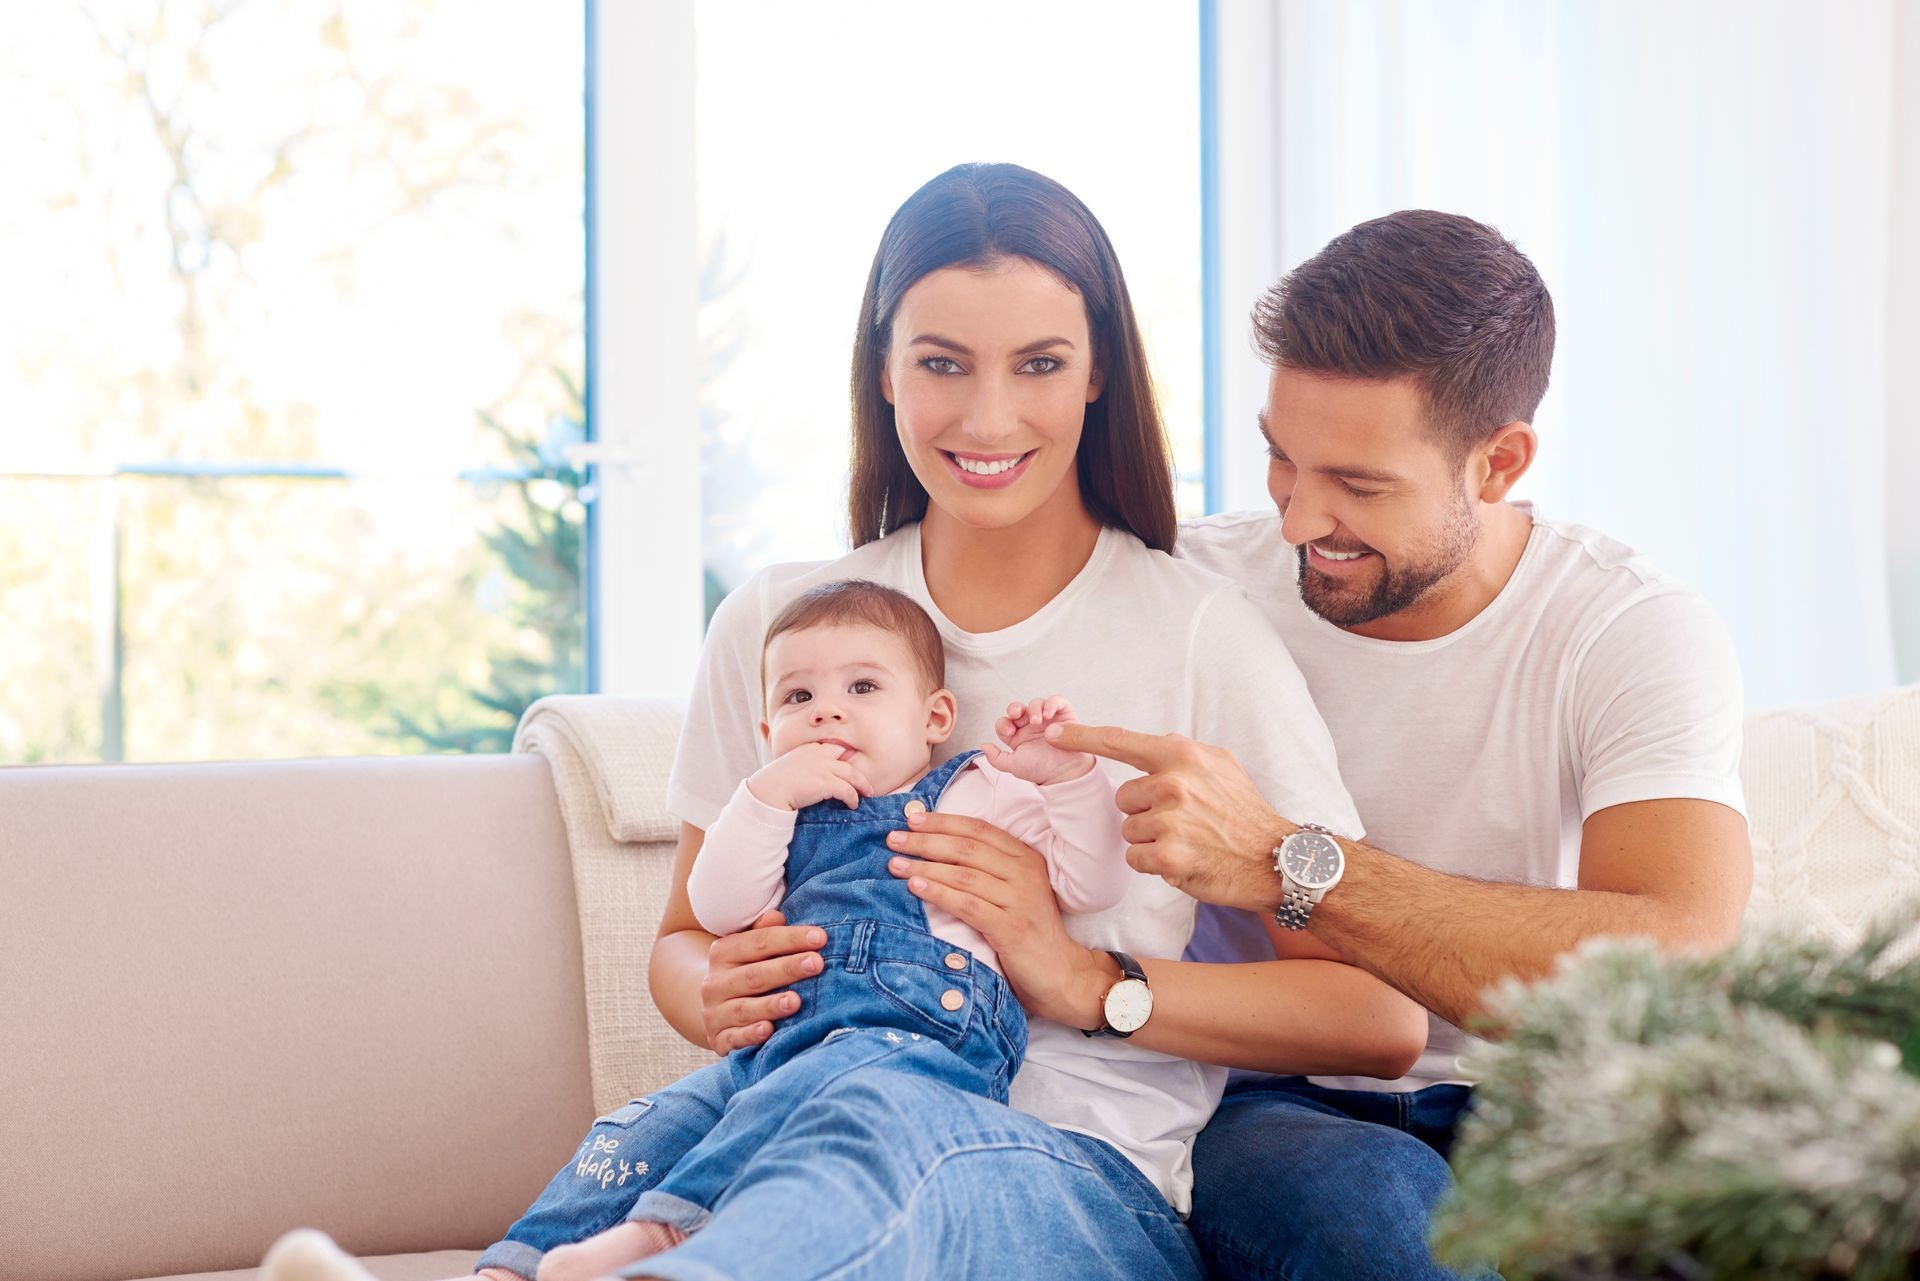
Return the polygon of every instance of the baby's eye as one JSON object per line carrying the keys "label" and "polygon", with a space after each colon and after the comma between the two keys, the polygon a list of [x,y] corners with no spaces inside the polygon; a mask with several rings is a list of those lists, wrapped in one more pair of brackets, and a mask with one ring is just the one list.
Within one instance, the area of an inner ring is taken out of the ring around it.
{"label": "baby's eye", "polygon": [[868,679],[862,679],[854,682],[850,687],[851,692],[858,694],[864,694],[877,691],[879,687],[876,682]]}
{"label": "baby's eye", "polygon": [[809,701],[811,696],[809,691],[802,689],[795,689],[787,692],[782,699],[783,704],[796,704]]}

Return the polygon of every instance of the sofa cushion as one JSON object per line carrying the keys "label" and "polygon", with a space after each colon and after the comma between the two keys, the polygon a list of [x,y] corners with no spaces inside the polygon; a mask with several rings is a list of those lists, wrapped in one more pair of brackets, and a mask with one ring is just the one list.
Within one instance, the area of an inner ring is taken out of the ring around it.
{"label": "sofa cushion", "polygon": [[[361,1264],[383,1281],[438,1281],[470,1273],[481,1252],[450,1250],[425,1253],[364,1257],[360,1259]],[[249,1268],[244,1270],[179,1274],[163,1278],[153,1278],[148,1281],[254,1281],[258,1274],[257,1269]]]}
{"label": "sofa cushion", "polygon": [[[1881,694],[1762,712],[1746,721],[1742,769],[1755,857],[1755,882],[1747,917],[1798,937],[1844,945],[1857,941],[1872,920],[1888,912],[1920,905],[1920,685]],[[1920,933],[1910,932],[1897,952],[1905,957],[1920,954]]]}
{"label": "sofa cushion", "polygon": [[0,1155],[0,1274],[44,1281],[98,1281],[254,1265],[277,1235],[300,1224],[322,1229],[359,1254],[485,1247],[533,1199],[591,1123],[581,956],[568,854],[545,761],[497,756],[0,769]]}

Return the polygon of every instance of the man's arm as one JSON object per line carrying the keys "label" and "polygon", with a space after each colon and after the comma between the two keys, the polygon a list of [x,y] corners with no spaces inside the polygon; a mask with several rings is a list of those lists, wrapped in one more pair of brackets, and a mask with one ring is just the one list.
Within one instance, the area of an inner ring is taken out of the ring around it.
{"label": "man's arm", "polygon": [[1453,1023],[1461,1024],[1479,1010],[1485,989],[1507,977],[1532,980],[1550,974],[1558,958],[1589,938],[1605,935],[1647,935],[1666,948],[1713,949],[1733,940],[1750,891],[1752,872],[1747,823],[1738,812],[1712,801],[1665,798],[1619,805],[1594,813],[1583,827],[1578,889],[1558,889],[1489,883],[1437,872],[1369,846],[1342,841],[1348,859],[1344,876],[1312,913],[1307,932]]}
{"label": "man's arm", "polygon": [[[1705,800],[1663,799],[1620,804],[1595,812],[1584,825],[1579,888],[1555,889],[1489,883],[1435,872],[1386,851],[1343,840],[1348,870],[1313,912],[1309,931],[1337,953],[1456,1024],[1478,1010],[1485,987],[1510,976],[1529,980],[1550,973],[1558,956],[1591,936],[1648,935],[1670,947],[1716,947],[1732,940],[1752,881],[1746,820],[1733,808]],[[1283,896],[1270,851],[1297,826],[1273,812],[1231,752],[1174,735],[1147,735],[1112,727],[1066,725],[1048,731],[1060,746],[1107,756],[1147,772],[1119,791],[1130,863],[1207,902],[1272,914]]]}
{"label": "man's arm", "polygon": [[[1138,957],[1155,995],[1153,1016],[1131,1044],[1203,1062],[1289,1074],[1402,1076],[1417,1058],[1428,1036],[1427,1014],[1404,995],[1338,957],[1316,940],[1290,934],[1276,940],[1277,961],[1214,965]],[[1102,998],[1122,974],[1106,951],[1084,946],[1068,935],[1048,880],[1044,857],[1016,837],[981,819],[931,811],[908,818],[910,831],[889,834],[891,872],[906,879],[910,892],[980,931],[997,953],[1003,971],[1029,1015],[1088,1030],[1102,1025]]]}

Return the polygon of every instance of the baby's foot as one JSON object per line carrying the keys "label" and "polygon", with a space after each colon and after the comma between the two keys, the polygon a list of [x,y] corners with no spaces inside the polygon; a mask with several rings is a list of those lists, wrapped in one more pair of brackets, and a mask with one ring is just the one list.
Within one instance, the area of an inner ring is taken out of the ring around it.
{"label": "baby's foot", "polygon": [[316,1230],[303,1228],[286,1233],[269,1250],[262,1263],[259,1275],[260,1281],[377,1281],[376,1277],[336,1245],[330,1237]]}
{"label": "baby's foot", "polygon": [[665,1224],[648,1221],[628,1221],[575,1244],[559,1247],[546,1253],[539,1268],[537,1281],[598,1281],[640,1260],[672,1248],[687,1239],[685,1234]]}

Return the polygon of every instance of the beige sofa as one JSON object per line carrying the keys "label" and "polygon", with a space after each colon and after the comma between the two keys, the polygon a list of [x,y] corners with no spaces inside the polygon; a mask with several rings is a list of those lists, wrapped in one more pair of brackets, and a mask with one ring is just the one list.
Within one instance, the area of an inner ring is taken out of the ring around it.
{"label": "beige sofa", "polygon": [[[645,971],[676,832],[663,795],[679,714],[671,705],[606,698],[554,698],[529,711],[511,757],[353,759],[245,764],[43,767],[0,771],[0,1281],[105,1281],[166,1276],[244,1276],[279,1232],[303,1223],[325,1228],[393,1281],[464,1271],[565,1162],[595,1115],[710,1060],[666,1029],[647,1000]],[[1920,890],[1920,687],[1869,699],[1758,715],[1748,723],[1747,781],[1759,864],[1752,910],[1831,938],[1851,937],[1874,909]]]}
{"label": "beige sofa", "polygon": [[0,769],[0,1279],[90,1281],[249,1271],[278,1233],[302,1223],[328,1230],[394,1281],[464,1272],[569,1157],[594,1116],[711,1060],[667,1029],[646,997],[646,966],[678,827],[664,811],[665,778],[680,724],[676,707],[615,699],[553,698],[528,713],[512,756],[347,759],[262,763]]}

